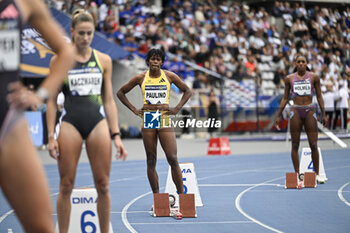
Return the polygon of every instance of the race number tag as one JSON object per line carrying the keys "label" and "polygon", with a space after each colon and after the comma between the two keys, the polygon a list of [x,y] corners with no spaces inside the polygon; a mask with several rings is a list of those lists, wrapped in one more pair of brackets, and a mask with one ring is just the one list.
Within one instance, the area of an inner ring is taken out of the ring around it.
{"label": "race number tag", "polygon": [[74,96],[100,95],[101,94],[102,80],[102,74],[100,73],[82,73],[78,74],[68,74],[70,93]]}
{"label": "race number tag", "polygon": [[18,30],[1,30],[0,37],[0,71],[4,72],[5,71],[14,71],[19,69],[20,61],[20,34]]}
{"label": "race number tag", "polygon": [[302,80],[300,81],[295,81],[294,84],[294,88],[293,86],[294,93],[295,93],[300,96],[311,95],[311,84],[309,80]]}
{"label": "race number tag", "polygon": [[165,85],[146,85],[145,88],[145,99],[148,104],[166,104],[167,96],[167,86]]}

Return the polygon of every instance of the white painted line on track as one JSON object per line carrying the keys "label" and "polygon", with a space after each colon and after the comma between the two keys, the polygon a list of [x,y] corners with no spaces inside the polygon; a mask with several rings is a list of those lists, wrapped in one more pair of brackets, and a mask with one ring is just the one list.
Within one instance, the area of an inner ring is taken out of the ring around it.
{"label": "white painted line on track", "polygon": [[254,223],[251,221],[226,221],[208,222],[185,222],[174,221],[170,222],[166,222],[158,223],[160,222],[154,223],[131,223],[134,225],[168,225],[172,224],[175,225],[180,225],[201,224],[241,224]]}
{"label": "white painted line on track", "polygon": [[338,189],[338,196],[342,202],[343,202],[350,207],[350,203],[343,197],[342,192],[343,194],[343,190],[348,184],[349,186],[350,182],[346,183],[342,186],[342,187]]}
{"label": "white painted line on track", "polygon": [[12,209],[0,217],[0,223],[7,217],[13,213],[15,211]]}
{"label": "white painted line on track", "polygon": [[152,192],[150,191],[135,198],[128,203],[123,209],[121,214],[122,220],[123,223],[128,230],[133,233],[137,233],[137,232],[131,225],[128,220],[126,215],[128,211],[128,209],[133,203],[147,195],[152,194]]}
{"label": "white painted line on track", "polygon": [[[262,184],[260,184],[200,184],[197,186],[204,187],[245,187],[258,186]],[[264,184],[264,186],[283,186],[284,188],[284,185],[279,184],[275,184],[267,183],[269,184]]]}
{"label": "white painted line on track", "polygon": [[249,215],[245,212],[243,210],[240,205],[240,201],[244,194],[251,190],[252,189],[259,186],[264,186],[266,183],[268,186],[267,182],[271,182],[285,177],[279,177],[265,182],[251,187],[246,189],[240,193],[237,197],[235,201],[235,205],[238,211],[247,218],[254,222],[255,223],[261,226],[274,232],[282,233],[283,232],[279,230],[269,226],[255,219]]}

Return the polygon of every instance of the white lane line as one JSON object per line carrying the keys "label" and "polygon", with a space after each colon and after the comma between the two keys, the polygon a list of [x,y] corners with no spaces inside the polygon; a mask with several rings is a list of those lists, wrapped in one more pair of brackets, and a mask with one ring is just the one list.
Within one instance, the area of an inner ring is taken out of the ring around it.
{"label": "white lane line", "polygon": [[133,233],[137,233],[137,232],[131,225],[128,220],[126,214],[127,216],[128,209],[133,203],[142,198],[150,194],[152,194],[152,192],[150,191],[135,198],[128,203],[123,209],[121,214],[122,220],[123,223],[128,230]]}
{"label": "white lane line", "polygon": [[[198,186],[203,187],[245,187],[258,186],[262,184],[260,184],[198,184]],[[285,186],[280,184],[275,184],[267,183],[269,184],[264,184],[264,186]]]}
{"label": "white lane line", "polygon": [[269,226],[255,219],[249,215],[245,212],[243,210],[240,205],[240,201],[244,194],[251,190],[252,189],[259,186],[264,186],[267,182],[271,182],[285,177],[279,177],[265,182],[265,183],[258,184],[249,188],[246,189],[240,193],[237,197],[235,201],[235,205],[238,211],[247,218],[254,222],[255,223],[262,226],[263,227],[270,230],[274,232],[282,233],[283,232],[279,230]]}
{"label": "white lane line", "polygon": [[343,190],[348,184],[349,186],[350,182],[346,183],[345,183],[342,187],[338,189],[338,196],[342,202],[343,202],[347,205],[350,206],[350,203],[343,197],[342,192],[343,194]]}
{"label": "white lane line", "polygon": [[13,213],[15,211],[12,209],[0,217],[0,223],[7,217]]}
{"label": "white lane line", "polygon": [[176,225],[180,225],[201,224],[241,224],[254,223],[251,221],[227,221],[209,222],[182,222],[175,221],[171,222],[167,222],[159,223],[161,222],[149,223],[131,223],[134,225],[171,225],[169,224]]}

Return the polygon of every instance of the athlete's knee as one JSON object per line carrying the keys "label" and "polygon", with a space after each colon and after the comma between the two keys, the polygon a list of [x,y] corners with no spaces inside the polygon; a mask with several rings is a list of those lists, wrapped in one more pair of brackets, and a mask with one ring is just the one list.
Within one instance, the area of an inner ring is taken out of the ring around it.
{"label": "athlete's knee", "polygon": [[309,144],[310,148],[312,151],[316,151],[318,149],[317,142],[318,141],[313,141],[315,142],[310,142]]}
{"label": "athlete's knee", "polygon": [[157,160],[155,156],[148,156],[147,160],[147,164],[148,168],[155,168],[156,166]]}
{"label": "athlete's knee", "polygon": [[298,141],[293,141],[292,144],[292,150],[298,150],[299,148],[299,146],[300,142]]}
{"label": "athlete's knee", "polygon": [[173,167],[177,167],[178,165],[178,161],[176,156],[168,156],[168,160],[167,158],[169,166]]}
{"label": "athlete's knee", "polygon": [[70,196],[72,191],[72,190],[74,186],[74,179],[70,178],[62,178],[60,182],[60,190],[61,194],[67,196],[65,195]]}
{"label": "athlete's knee", "polygon": [[108,178],[102,178],[98,180],[97,180],[95,184],[96,190],[99,195],[105,195],[109,193],[109,185]]}

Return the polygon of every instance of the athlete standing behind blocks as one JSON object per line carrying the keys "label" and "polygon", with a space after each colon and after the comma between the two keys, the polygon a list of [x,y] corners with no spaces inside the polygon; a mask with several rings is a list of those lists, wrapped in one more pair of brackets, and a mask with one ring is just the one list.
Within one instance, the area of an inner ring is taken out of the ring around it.
{"label": "athlete standing behind blocks", "polygon": [[[184,193],[183,183],[181,170],[177,158],[177,149],[175,133],[173,128],[163,128],[162,125],[169,115],[176,115],[191,96],[191,91],[187,85],[181,80],[179,76],[172,72],[166,70],[162,70],[161,67],[163,65],[165,57],[164,53],[159,49],[152,49],[147,53],[146,62],[150,69],[135,76],[127,83],[118,90],[117,95],[121,102],[125,105],[135,114],[142,118],[144,113],[158,111],[161,115],[160,128],[142,128],[142,136],[147,158],[147,173],[151,188],[154,193],[159,193],[158,175],[156,170],[157,154],[157,143],[158,137],[165,154],[168,162],[171,168],[172,178],[179,194]],[[136,109],[129,101],[125,95],[137,85],[141,87],[143,98],[143,109]],[[174,84],[184,93],[181,99],[175,108],[171,109],[169,107],[169,100],[170,88],[172,83]]]}
{"label": "athlete standing behind blocks", "polygon": [[[80,156],[83,142],[85,139],[87,154],[89,159],[98,196],[97,207],[101,233],[105,233],[109,232],[111,201],[109,189],[109,178],[111,163],[111,143],[109,130],[111,130],[114,144],[116,147],[119,158],[126,159],[127,154],[121,141],[118,124],[117,109],[113,98],[111,78],[112,74],[112,62],[109,56],[95,50],[90,47],[93,37],[95,25],[92,16],[88,13],[82,10],[77,10],[72,17],[71,35],[75,51],[74,57],[76,62],[74,68],[70,70],[67,74],[63,74],[66,78],[62,91],[65,95],[64,110],[61,117],[61,122],[59,134],[57,140],[54,138],[55,132],[56,102],[54,99],[48,103],[47,114],[47,119],[49,135],[49,151],[51,156],[57,160],[60,176],[60,190],[57,201],[57,207],[59,230],[60,233],[68,232],[71,206],[70,197],[74,183],[78,161]],[[52,66],[56,64],[56,56],[51,61]],[[106,116],[107,122],[104,116],[104,111]]]}
{"label": "athlete standing behind blocks", "polygon": [[[27,122],[24,115],[24,110],[28,108],[35,110],[44,106],[46,99],[56,95],[58,89],[64,79],[62,75],[72,67],[73,59],[72,60],[73,51],[71,47],[64,39],[64,33],[51,16],[45,5],[39,0],[1,0],[0,6],[0,96],[0,187],[8,201],[15,211],[16,215],[27,233],[35,233],[39,232],[54,233],[54,228],[52,218],[52,209],[46,177],[35,148],[32,143]],[[37,92],[30,91],[21,84],[19,75],[20,69],[21,34],[22,28],[26,22],[30,23],[43,37],[57,55],[56,62],[47,78],[43,81]]]}
{"label": "athlete standing behind blocks", "polygon": [[322,116],[322,123],[325,124],[325,116],[324,103],[321,92],[320,83],[320,78],[314,73],[307,71],[307,58],[303,55],[297,55],[295,60],[296,64],[296,72],[293,73],[287,76],[285,80],[285,89],[283,98],[282,98],[275,123],[276,128],[280,128],[278,127],[280,120],[281,114],[289,99],[290,93],[294,103],[292,107],[292,111],[290,117],[290,126],[292,146],[291,156],[295,172],[299,174],[299,153],[298,153],[300,141],[300,137],[302,126],[304,126],[307,136],[311,152],[312,159],[316,175],[317,182],[324,184],[325,180],[319,176],[319,157],[317,141],[318,139],[318,131],[316,111],[316,106],[312,103],[313,95],[315,92]]}

